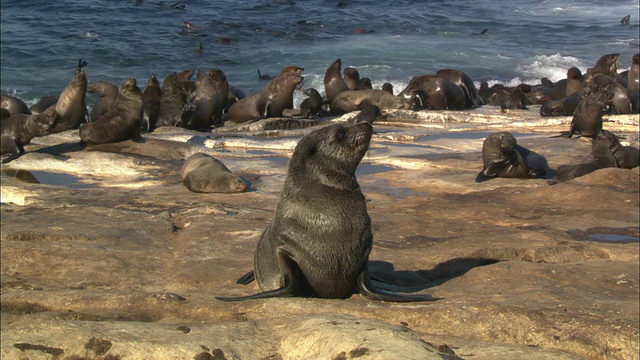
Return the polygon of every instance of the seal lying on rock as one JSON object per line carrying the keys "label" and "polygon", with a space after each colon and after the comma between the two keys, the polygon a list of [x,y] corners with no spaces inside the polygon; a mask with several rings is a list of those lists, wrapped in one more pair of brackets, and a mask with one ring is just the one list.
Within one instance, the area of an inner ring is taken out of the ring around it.
{"label": "seal lying on rock", "polygon": [[215,297],[219,300],[233,301],[274,297],[300,296],[304,297],[343,298],[350,296],[356,287],[366,298],[389,301],[422,301],[437,300],[429,296],[408,296],[377,289],[373,287],[367,271],[367,262],[372,246],[371,222],[367,210],[366,201],[355,176],[357,166],[368,149],[372,133],[372,125],[367,121],[350,124],[338,123],[323,127],[308,134],[299,141],[289,162],[288,174],[274,218],[264,231],[259,239],[254,259],[254,270],[239,279],[238,283],[249,284],[255,278],[263,292],[243,297]]}
{"label": "seal lying on rock", "polygon": [[591,153],[594,159],[592,162],[575,165],[562,165],[557,169],[556,178],[558,182],[567,181],[587,174],[599,169],[613,167],[629,169],[639,166],[640,152],[637,148],[629,146],[622,146],[616,135],[607,130],[600,130],[593,139]]}
{"label": "seal lying on rock", "polygon": [[330,105],[331,112],[337,114],[360,110],[369,105],[375,105],[382,109],[390,109],[417,110],[421,104],[419,98],[415,95],[407,97],[403,96],[394,96],[383,90],[373,89],[366,89],[364,90],[348,90],[338,93],[333,99]]}
{"label": "seal lying on rock", "polygon": [[181,178],[185,187],[192,192],[207,193],[211,193],[215,192],[222,193],[233,193],[247,191],[247,185],[241,177],[232,173],[223,163],[209,155],[202,153],[197,153],[190,156],[185,162],[181,170]]}
{"label": "seal lying on rock", "polygon": [[489,135],[485,140],[483,144],[482,155],[484,165],[484,169],[478,174],[475,180],[477,182],[485,181],[496,177],[529,179],[542,177],[546,175],[548,169],[548,165],[546,159],[540,155],[518,145],[514,136],[508,132],[498,132]]}

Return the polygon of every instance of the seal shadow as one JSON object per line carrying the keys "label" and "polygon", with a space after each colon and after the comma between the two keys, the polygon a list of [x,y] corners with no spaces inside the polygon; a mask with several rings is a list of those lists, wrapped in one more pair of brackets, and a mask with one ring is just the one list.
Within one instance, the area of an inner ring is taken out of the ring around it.
{"label": "seal shadow", "polygon": [[407,270],[398,271],[394,270],[394,265],[388,262],[377,260],[368,262],[368,269],[371,279],[382,289],[395,292],[416,292],[431,288],[442,284],[457,277],[462,276],[473,268],[483,266],[494,264],[501,261],[497,259],[480,257],[465,257],[451,259],[439,264],[432,269],[411,271]]}
{"label": "seal shadow", "polygon": [[85,145],[81,142],[72,142],[68,143],[63,143],[49,146],[38,149],[32,152],[39,153],[44,153],[56,156],[61,157],[65,154],[75,152],[81,151],[85,149]]}

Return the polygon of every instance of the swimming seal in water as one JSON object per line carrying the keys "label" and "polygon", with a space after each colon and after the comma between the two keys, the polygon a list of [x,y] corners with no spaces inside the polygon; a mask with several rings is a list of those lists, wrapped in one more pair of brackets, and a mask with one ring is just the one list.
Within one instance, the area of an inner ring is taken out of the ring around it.
{"label": "swimming seal in water", "polygon": [[477,182],[485,181],[496,177],[529,179],[543,177],[547,174],[548,164],[545,158],[536,153],[518,145],[515,137],[509,132],[497,132],[489,135],[483,142],[482,155],[484,166],[483,170],[478,174],[475,180]]}
{"label": "swimming seal in water", "polygon": [[350,124],[338,123],[320,128],[304,136],[297,145],[289,162],[288,173],[274,217],[260,237],[254,256],[254,270],[239,279],[239,283],[248,284],[255,279],[263,292],[243,297],[215,297],[219,300],[228,301],[294,296],[339,299],[349,297],[357,287],[366,298],[388,301],[424,301],[437,300],[429,296],[409,296],[376,289],[373,285],[367,270],[367,264],[372,245],[371,221],[367,211],[366,201],[355,175],[356,168],[368,149],[373,129],[368,121]]}
{"label": "swimming seal in water", "polygon": [[132,78],[122,81],[119,89],[119,93],[115,103],[107,112],[94,122],[82,126],[79,131],[81,141],[87,144],[98,144],[111,143],[129,140],[141,140],[140,131],[143,113],[143,105],[142,94],[137,84],[135,79]]}
{"label": "swimming seal in water", "polygon": [[211,156],[203,153],[195,153],[186,160],[181,170],[181,178],[184,185],[187,189],[193,192],[204,193],[231,193],[242,192],[247,189],[247,185],[241,177],[231,172],[223,163]]}

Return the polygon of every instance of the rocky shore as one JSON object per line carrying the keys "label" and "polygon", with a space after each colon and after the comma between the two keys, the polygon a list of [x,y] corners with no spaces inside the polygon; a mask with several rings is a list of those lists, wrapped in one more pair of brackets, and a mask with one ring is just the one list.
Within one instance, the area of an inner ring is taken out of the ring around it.
{"label": "rocky shore", "polygon": [[[343,300],[289,298],[223,303],[213,296],[239,296],[257,292],[257,284],[239,285],[234,281],[252,268],[255,243],[273,215],[286,174],[287,161],[297,141],[314,126],[274,118],[231,129],[223,128],[207,133],[164,127],[144,136],[145,143],[127,142],[81,148],[77,129],[34,139],[22,157],[2,166],[1,297],[1,358],[6,359],[516,359],[638,359],[639,326],[639,170],[606,168],[567,182],[552,184],[546,179],[493,179],[479,184],[473,180],[482,168],[481,143],[493,131],[511,131],[520,145],[545,156],[551,167],[590,161],[591,140],[551,137],[568,129],[571,117],[541,118],[536,107],[502,113],[497,107],[485,106],[471,111],[388,111],[374,124],[375,134],[357,173],[373,224],[374,242],[369,268],[388,290],[432,295],[442,300],[422,303],[391,303],[371,301],[357,294]],[[211,154],[251,184],[247,192],[234,194],[192,193],[181,184],[179,172],[185,158],[198,151]],[[609,116],[603,127],[622,137],[624,144],[638,147],[638,114]],[[345,121],[352,113],[329,121]]]}

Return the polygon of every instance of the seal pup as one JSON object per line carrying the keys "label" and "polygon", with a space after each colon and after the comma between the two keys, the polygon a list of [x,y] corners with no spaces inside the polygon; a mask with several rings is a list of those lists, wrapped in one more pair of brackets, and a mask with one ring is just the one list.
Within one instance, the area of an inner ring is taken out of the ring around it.
{"label": "seal pup", "polygon": [[417,110],[421,103],[415,94],[409,97],[399,96],[392,95],[385,91],[376,89],[367,89],[365,90],[349,90],[338,93],[330,104],[331,112],[335,114],[360,110],[369,105],[375,105],[382,109],[392,109]]}
{"label": "seal pup", "polygon": [[100,101],[91,108],[90,117],[92,121],[97,120],[101,116],[107,112],[115,103],[116,99],[118,95],[118,88],[110,82],[103,80],[99,80],[89,84],[88,83],[87,92],[96,94],[100,96]]}
{"label": "seal pup", "polygon": [[85,61],[80,60],[74,75],[60,95],[55,107],[55,116],[54,123],[50,130],[51,134],[79,128],[83,121],[87,122],[88,118],[88,113],[86,105],[87,80],[85,72],[82,68],[87,65]]}
{"label": "seal pup", "polygon": [[313,88],[308,88],[303,90],[303,93],[309,97],[301,101],[300,108],[300,113],[303,117],[308,118],[312,118],[316,115],[320,113],[324,102],[323,98],[317,90]]}
{"label": "seal pup", "polygon": [[477,98],[477,91],[475,85],[473,81],[467,74],[460,70],[456,69],[441,69],[435,73],[437,76],[441,76],[457,85],[464,91],[465,95],[465,108],[475,108],[479,107],[480,103]]}
{"label": "seal pup", "polygon": [[295,296],[339,299],[349,297],[357,287],[366,298],[387,301],[422,301],[437,300],[429,296],[408,296],[376,289],[373,285],[367,270],[367,264],[372,245],[373,236],[365,198],[355,176],[356,169],[369,147],[373,129],[368,121],[351,124],[339,123],[328,125],[307,134],[298,142],[289,162],[287,176],[273,219],[259,238],[254,258],[254,270],[239,279],[239,283],[247,284],[256,279],[262,292],[244,297],[215,297],[219,300],[228,301]]}
{"label": "seal pup", "polygon": [[529,179],[543,177],[547,175],[548,165],[546,159],[540,155],[518,145],[515,137],[509,132],[497,132],[489,135],[483,142],[482,155],[484,166],[483,170],[477,175],[475,181],[479,183],[496,177]]}
{"label": "seal pup", "polygon": [[171,73],[164,78],[161,87],[162,96],[160,101],[158,117],[156,125],[157,127],[164,126],[183,126],[182,115],[183,117],[183,109],[186,101],[186,97],[184,92],[178,88],[176,80],[177,80],[177,73]]}
{"label": "seal pup", "polygon": [[141,132],[150,132],[154,130],[156,126],[160,109],[160,102],[162,97],[162,93],[160,85],[155,74],[152,73],[146,84],[146,85],[142,92],[143,106],[143,116],[141,128]]}
{"label": "seal pup", "polygon": [[32,105],[29,109],[32,115],[33,114],[40,114],[47,110],[48,109],[53,105],[55,105],[58,100],[58,96],[50,95],[52,96],[45,96],[40,99],[36,104]]}
{"label": "seal pup", "polygon": [[526,106],[526,101],[525,94],[520,87],[515,87],[511,92],[508,97],[505,97],[501,102],[500,106],[502,112],[506,112],[508,108],[509,109],[518,109],[529,110]]}
{"label": "seal pup", "polygon": [[592,139],[592,149],[591,153],[593,161],[586,163],[574,165],[563,165],[559,166],[556,172],[556,180],[560,182],[567,181],[590,173],[599,169],[613,167],[632,169],[639,166],[640,152],[637,148],[629,146],[622,146],[617,136],[608,130],[602,130]]}
{"label": "seal pup", "polygon": [[394,95],[394,89],[392,84],[388,82],[386,82],[382,85],[381,90],[382,90],[387,92],[392,95]]}
{"label": "seal pup", "polygon": [[361,84],[360,85],[361,80],[360,75],[357,69],[350,67],[348,67],[343,70],[344,75],[343,79],[349,90],[357,90],[362,89]]}
{"label": "seal pup", "polygon": [[337,59],[326,70],[323,82],[325,89],[325,96],[329,104],[333,99],[339,92],[349,90],[349,88],[343,78],[341,74],[341,69],[342,63],[341,59]]}
{"label": "seal pup", "polygon": [[82,126],[79,131],[81,141],[86,144],[99,144],[119,142],[131,139],[134,140],[141,140],[140,131],[143,113],[143,103],[141,90],[138,87],[135,79],[131,78],[121,82],[119,89],[119,93],[114,106],[110,109],[96,121]]}
{"label": "seal pup", "polygon": [[28,106],[20,99],[16,97],[8,95],[1,95],[0,100],[0,108],[4,109],[8,111],[10,115],[23,114],[31,114]]}
{"label": "seal pup", "polygon": [[271,81],[257,93],[251,95],[241,99],[231,105],[228,111],[227,120],[234,123],[241,123],[256,120],[262,118],[282,116],[283,110],[293,108],[293,92],[298,85],[302,84],[304,77],[300,76],[297,72],[287,72]]}
{"label": "seal pup", "polygon": [[181,178],[184,185],[187,189],[193,192],[204,193],[232,193],[243,192],[247,190],[247,185],[241,177],[231,172],[223,163],[211,156],[204,153],[195,153],[186,160],[181,169]]}
{"label": "seal pup", "polygon": [[466,96],[464,92],[459,86],[443,77],[438,75],[420,75],[412,78],[407,86],[398,94],[401,96],[410,97],[415,91],[421,91],[425,93],[431,107],[435,110],[464,110],[466,102]]}
{"label": "seal pup", "polygon": [[41,114],[17,114],[10,117],[0,123],[0,155],[10,155],[1,162],[7,163],[19,157],[25,153],[24,146],[28,144],[35,137],[48,135],[54,120],[55,105],[51,107]]}

